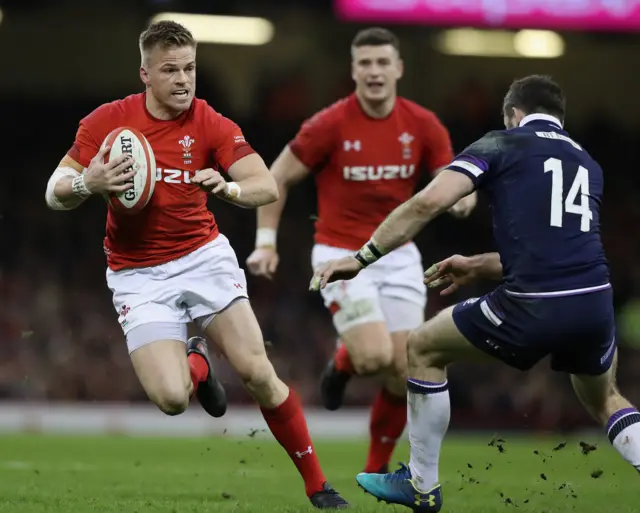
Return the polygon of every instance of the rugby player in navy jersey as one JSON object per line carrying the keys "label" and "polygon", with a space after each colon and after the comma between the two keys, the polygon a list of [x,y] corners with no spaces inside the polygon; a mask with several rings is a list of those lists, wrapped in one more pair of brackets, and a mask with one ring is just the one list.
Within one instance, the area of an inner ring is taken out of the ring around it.
{"label": "rugby player in navy jersey", "polygon": [[601,241],[599,216],[603,190],[603,171],[596,161],[564,130],[565,99],[561,88],[548,77],[530,76],[513,82],[502,106],[506,130],[492,131],[468,147],[422,191],[393,211],[355,255],[330,262],[315,271],[310,288],[316,291],[332,281],[351,279],[364,268],[414,237],[426,224],[475,189],[485,193],[491,203],[497,252],[469,257],[455,255],[427,269],[424,280],[430,288],[447,285],[441,294],[448,294],[479,277],[500,280],[498,287],[483,297],[470,299],[444,310],[410,334],[408,345],[409,376],[408,387],[410,462],[391,474],[362,473],[357,476],[358,484],[378,499],[407,506],[417,512],[439,512],[443,504],[438,474],[439,451],[449,423],[450,409],[446,367],[457,361],[498,359],[519,370],[527,370],[550,354],[552,369],[570,374],[575,393],[592,416],[606,429],[609,440],[626,461],[640,471],[640,412],[618,392],[615,375],[617,356],[613,308],[608,266]]}

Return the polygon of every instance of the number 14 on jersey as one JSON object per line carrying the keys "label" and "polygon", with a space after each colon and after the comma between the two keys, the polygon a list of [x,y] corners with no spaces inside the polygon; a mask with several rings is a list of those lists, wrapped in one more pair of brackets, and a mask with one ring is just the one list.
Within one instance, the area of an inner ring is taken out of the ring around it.
{"label": "number 14 on jersey", "polygon": [[556,227],[562,227],[564,214],[576,214],[581,216],[580,228],[582,232],[586,232],[590,231],[590,225],[593,218],[593,214],[589,207],[589,171],[584,167],[579,165],[577,173],[567,195],[566,200],[563,201],[564,192],[563,189],[564,184],[563,175],[563,164],[561,160],[554,158],[550,158],[544,162],[544,173],[551,172],[552,176],[550,221],[550,225]]}

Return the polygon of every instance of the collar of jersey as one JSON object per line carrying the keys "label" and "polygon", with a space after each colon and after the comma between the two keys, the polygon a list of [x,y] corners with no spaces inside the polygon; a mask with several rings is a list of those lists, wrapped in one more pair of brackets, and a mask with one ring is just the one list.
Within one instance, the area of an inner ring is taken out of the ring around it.
{"label": "collar of jersey", "polygon": [[562,124],[560,120],[553,116],[547,114],[537,113],[535,114],[531,114],[524,117],[521,121],[519,125],[521,127],[525,125],[530,122],[537,121],[543,121],[548,122],[554,124],[558,126],[558,128],[562,128]]}

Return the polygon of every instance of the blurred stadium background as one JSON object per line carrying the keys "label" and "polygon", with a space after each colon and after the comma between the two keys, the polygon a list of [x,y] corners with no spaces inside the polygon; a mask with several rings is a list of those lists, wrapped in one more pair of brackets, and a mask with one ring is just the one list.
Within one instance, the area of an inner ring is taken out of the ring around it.
{"label": "blurred stadium background", "polygon": [[[195,405],[183,418],[166,418],[151,408],[135,378],[105,282],[102,246],[106,206],[96,197],[76,212],[52,213],[43,202],[46,181],[72,142],[79,119],[102,103],[142,90],[138,75],[137,34],[159,13],[192,13],[186,21],[199,40],[197,94],[240,125],[256,150],[270,164],[306,117],[351,91],[349,44],[357,29],[374,24],[390,27],[400,36],[406,71],[399,93],[435,111],[449,128],[457,152],[489,130],[501,127],[501,98],[512,79],[532,73],[552,74],[568,94],[568,130],[601,162],[607,176],[602,232],[612,269],[619,328],[621,391],[640,403],[640,283],[639,210],[640,115],[638,61],[640,9],[634,0],[504,0],[496,3],[477,0],[128,0],[91,1],[0,0],[0,116],[2,127],[0,193],[0,430],[126,431],[200,434],[229,429],[245,432],[262,424],[257,411],[224,361],[217,362],[233,404],[227,417],[212,424]],[[300,391],[311,415],[312,430],[317,434],[362,435],[367,431],[366,410],[375,388],[370,380],[354,380],[349,387],[348,407],[335,415],[319,409],[318,375],[335,347],[335,332],[318,295],[307,292],[316,197],[312,181],[298,186],[291,195],[280,231],[281,268],[274,283],[250,278],[250,295],[279,374]],[[553,375],[545,364],[524,375],[500,366],[455,366],[451,372],[453,428],[567,431],[593,426],[574,398],[566,377]],[[426,264],[451,254],[489,251],[493,248],[489,213],[484,202],[469,220],[459,222],[446,216],[433,223],[418,239]],[[254,243],[255,214],[214,200],[210,206],[243,263]],[[428,305],[429,316],[450,303],[432,293]],[[453,301],[488,291],[488,283],[462,291]]]}

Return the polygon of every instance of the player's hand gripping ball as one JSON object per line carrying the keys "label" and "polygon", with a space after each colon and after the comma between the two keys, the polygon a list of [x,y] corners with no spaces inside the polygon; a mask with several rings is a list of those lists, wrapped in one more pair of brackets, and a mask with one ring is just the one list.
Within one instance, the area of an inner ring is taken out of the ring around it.
{"label": "player's hand gripping ball", "polygon": [[138,129],[127,127],[119,127],[111,132],[104,141],[101,150],[109,148],[104,155],[105,176],[114,170],[108,164],[119,162],[128,154],[130,166],[123,171],[115,174],[111,179],[116,187],[107,188],[105,195],[107,200],[114,211],[125,214],[135,214],[142,210],[147,204],[153,195],[156,179],[156,163],[154,154],[150,144],[142,133]]}

